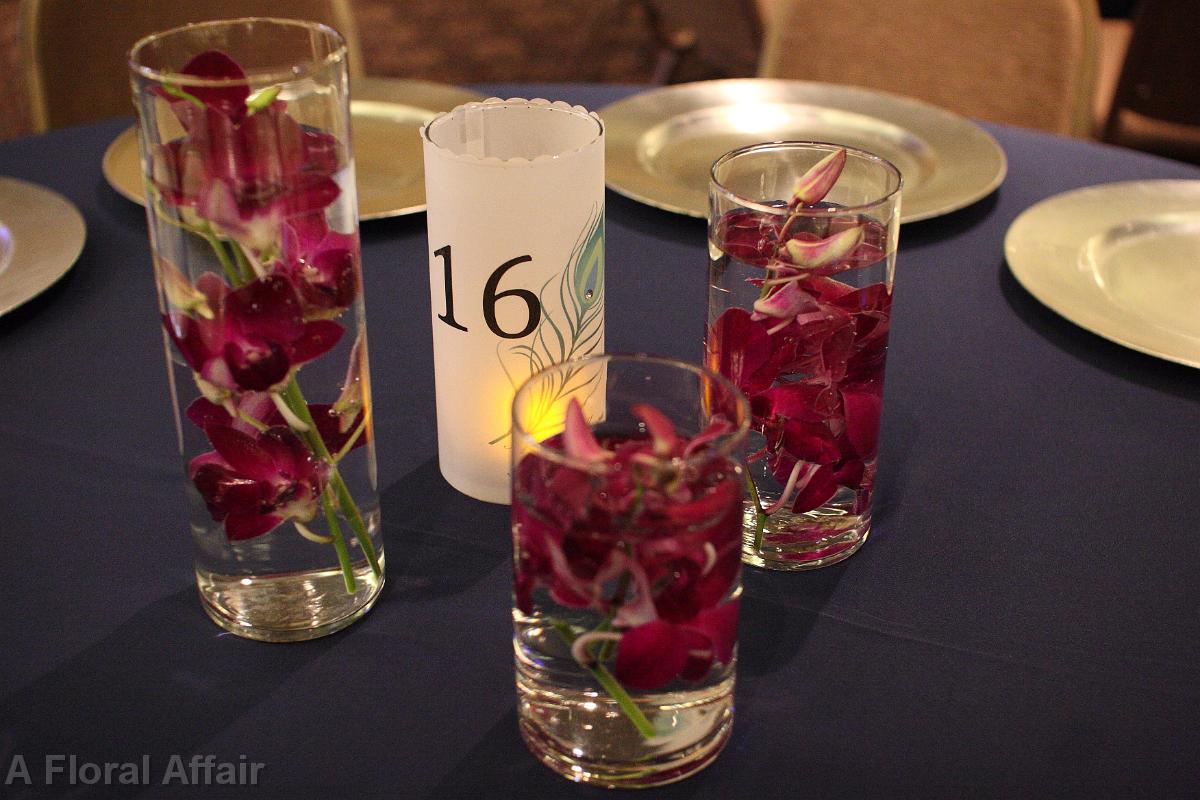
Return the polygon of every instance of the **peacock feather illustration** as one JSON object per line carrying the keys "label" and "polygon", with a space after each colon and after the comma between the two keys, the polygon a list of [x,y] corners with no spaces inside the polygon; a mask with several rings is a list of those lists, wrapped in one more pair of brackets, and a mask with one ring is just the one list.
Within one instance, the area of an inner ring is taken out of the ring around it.
{"label": "peacock feather illustration", "polygon": [[[593,206],[593,211],[573,246],[565,268],[541,287],[539,297],[543,311],[538,326],[523,343],[512,345],[502,342],[497,345],[497,355],[508,379],[514,390],[524,378],[551,365],[582,357],[602,349],[604,309],[604,210]],[[536,420],[555,412],[560,418],[564,412],[559,401],[576,392],[581,403],[598,387],[599,374],[593,371],[590,377],[577,370],[564,370],[554,380],[545,382],[533,413]],[[561,425],[563,420],[546,418],[539,427],[550,428]],[[509,435],[511,428],[494,439],[492,444],[502,441]],[[527,368],[509,369],[512,362]]]}

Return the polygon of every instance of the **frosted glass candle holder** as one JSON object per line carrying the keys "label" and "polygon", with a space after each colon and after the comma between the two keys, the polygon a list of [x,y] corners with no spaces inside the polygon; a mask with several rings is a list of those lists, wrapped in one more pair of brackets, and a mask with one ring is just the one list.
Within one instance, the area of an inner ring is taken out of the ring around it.
{"label": "frosted glass candle holder", "polygon": [[488,502],[509,503],[510,406],[515,389],[526,377],[555,363],[604,351],[604,128],[598,117],[579,106],[542,100],[492,99],[463,105],[432,120],[421,132],[424,150],[432,321],[440,469],[447,482],[467,495]]}

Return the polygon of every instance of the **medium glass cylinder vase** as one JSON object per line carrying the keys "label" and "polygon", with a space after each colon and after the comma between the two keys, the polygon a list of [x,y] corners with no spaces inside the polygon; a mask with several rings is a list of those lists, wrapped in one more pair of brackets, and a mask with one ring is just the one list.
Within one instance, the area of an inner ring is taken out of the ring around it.
{"label": "medium glass cylinder vase", "polygon": [[217,624],[243,637],[273,641],[303,640],[327,634],[348,625],[371,608],[383,584],[383,567],[353,162],[350,146],[346,46],[337,32],[313,23],[271,19],[241,19],[186,26],[142,39],[131,51],[130,64],[146,190],[148,224],[179,446],[184,459],[197,582],[204,609]]}
{"label": "medium glass cylinder vase", "polygon": [[775,142],[736,149],[714,162],[710,186],[707,358],[709,366],[735,383],[749,396],[753,416],[746,461],[753,480],[745,517],[744,556],[749,564],[784,570],[801,570],[836,563],[860,549],[870,530],[899,221],[901,176],[892,164],[870,153],[823,143]]}
{"label": "medium glass cylinder vase", "polygon": [[748,401],[732,384],[704,368],[652,357],[604,355],[553,366],[533,376],[517,391],[513,403],[514,642],[520,730],[529,748],[547,766],[571,779],[611,787],[645,787],[680,780],[711,763],[726,744],[732,725],[741,560],[740,545],[745,478],[737,458],[748,427]]}

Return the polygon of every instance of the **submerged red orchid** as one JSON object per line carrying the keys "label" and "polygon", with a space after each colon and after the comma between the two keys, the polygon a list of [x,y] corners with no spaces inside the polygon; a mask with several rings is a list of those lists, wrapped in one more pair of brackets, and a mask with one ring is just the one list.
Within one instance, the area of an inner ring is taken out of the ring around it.
{"label": "submerged red orchid", "polygon": [[[656,689],[677,678],[694,681],[705,677],[714,664],[729,664],[736,635],[737,599],[730,599],[739,576],[742,480],[734,463],[710,447],[734,426],[719,416],[690,440],[679,435],[669,419],[651,406],[634,406],[644,432],[635,436],[595,436],[576,401],[570,400],[564,432],[542,444],[563,451],[570,461],[564,463],[531,453],[519,461],[514,478],[515,603],[524,613],[533,612],[535,590],[542,588],[553,603],[570,608],[592,609],[610,621],[602,638],[616,640],[615,678],[633,689]],[[576,657],[592,658],[581,644]],[[589,633],[576,640],[587,645]]]}
{"label": "submerged red orchid", "polygon": [[231,392],[277,390],[288,381],[295,369],[329,351],[343,335],[343,327],[330,320],[305,320],[299,296],[290,279],[283,275],[274,274],[253,280],[233,291],[213,273],[203,273],[195,287],[205,299],[205,313],[192,315],[178,313],[163,315],[164,326],[185,360],[195,373],[205,395],[218,401]]}
{"label": "submerged red orchid", "polygon": [[[188,472],[214,518],[225,523],[226,536],[233,541],[263,535],[287,520],[306,522],[316,514],[318,498],[329,474],[329,465],[313,458],[311,452],[287,426],[283,416],[266,392],[246,392],[222,406],[200,397],[187,408],[188,419],[204,430],[215,450],[192,459]],[[364,445],[368,439],[365,429],[359,430],[356,423],[354,438],[342,431],[329,405],[308,405],[309,412],[328,451],[337,453]]]}
{"label": "submerged red orchid", "polygon": [[359,293],[358,244],[356,236],[331,230],[322,212],[297,217],[285,224],[279,269],[291,276],[300,296],[305,316],[309,319],[338,316],[352,303]]}
{"label": "submerged red orchid", "polygon": [[205,429],[216,450],[194,458],[189,465],[189,474],[214,518],[223,522],[229,540],[243,540],[267,533],[286,520],[310,521],[318,510],[318,500],[328,475],[328,465],[314,460],[309,450],[288,427],[276,426],[252,434],[243,432],[232,427],[212,424]]}
{"label": "submerged red orchid", "polygon": [[881,261],[885,256],[887,230],[875,220],[857,220],[851,215],[822,220],[820,229],[801,229],[801,210],[820,205],[839,177],[845,162],[845,150],[836,150],[822,160],[797,181],[793,197],[780,215],[739,208],[717,221],[718,245],[730,257],[764,271],[748,280],[761,290],[751,310],[729,307],[713,322],[705,342],[709,366],[734,382],[750,397],[754,426],[765,438],[765,448],[753,457],[766,459],[769,470],[784,489],[777,503],[767,511],[786,506],[796,513],[813,510],[830,501],[841,486],[856,492],[856,506],[866,508],[872,488],[891,305],[890,287],[882,282],[858,288],[833,277]]}
{"label": "submerged red orchid", "polygon": [[697,682],[707,675],[714,662],[728,664],[732,658],[736,634],[739,600],[733,600],[718,606],[704,609],[686,623],[676,624],[661,620],[653,620],[631,629],[622,635],[614,669],[616,675],[627,687],[644,690],[656,689],[677,677]]}
{"label": "submerged red orchid", "polygon": [[190,208],[223,232],[259,249],[270,246],[282,220],[324,209],[337,199],[341,191],[334,177],[344,157],[334,136],[301,125],[286,112],[286,103],[277,100],[270,89],[252,96],[241,67],[224,53],[213,50],[194,56],[180,72],[184,76],[231,83],[223,86],[189,86],[186,91],[167,84],[162,88],[187,135],[159,147],[153,160],[152,180],[163,198],[174,205]]}
{"label": "submerged red orchid", "polygon": [[[237,401],[227,401],[227,405],[232,407],[234,415],[230,415],[230,409],[201,397],[192,402],[186,410],[186,415],[197,427],[206,430],[211,426],[225,426],[251,435],[261,428],[286,425],[287,421],[267,392],[248,392],[241,394]],[[333,407],[328,404],[308,404],[307,408],[328,451],[335,454],[360,447],[369,441],[369,433],[363,423],[363,413],[360,409],[349,425],[343,426]]]}

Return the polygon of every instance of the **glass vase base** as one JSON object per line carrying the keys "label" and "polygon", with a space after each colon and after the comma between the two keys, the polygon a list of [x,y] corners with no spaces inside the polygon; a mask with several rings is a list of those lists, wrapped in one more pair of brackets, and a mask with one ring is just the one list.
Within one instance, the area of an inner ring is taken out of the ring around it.
{"label": "glass vase base", "polygon": [[517,680],[520,733],[529,749],[546,766],[570,780],[610,788],[646,788],[681,781],[712,763],[728,741],[733,721],[733,676],[699,690],[658,693],[635,699],[638,706],[661,733],[650,740],[642,737],[613,699],[603,693],[546,686],[518,665]]}
{"label": "glass vase base", "polygon": [[748,504],[745,510],[743,525],[742,559],[745,564],[762,568],[783,571],[803,571],[836,564],[857,552],[867,540],[871,525],[871,515],[821,514],[819,510],[802,514],[776,513],[770,516],[769,527],[758,542],[757,513],[752,504]]}
{"label": "glass vase base", "polygon": [[356,584],[356,592],[347,592],[341,570],[336,568],[254,576],[220,574],[197,569],[197,585],[205,612],[220,627],[241,637],[260,641],[281,642],[304,641],[322,637],[343,629],[367,613],[377,600],[384,584],[384,556],[379,553],[380,574],[377,578],[365,562],[355,566],[353,572]]}

